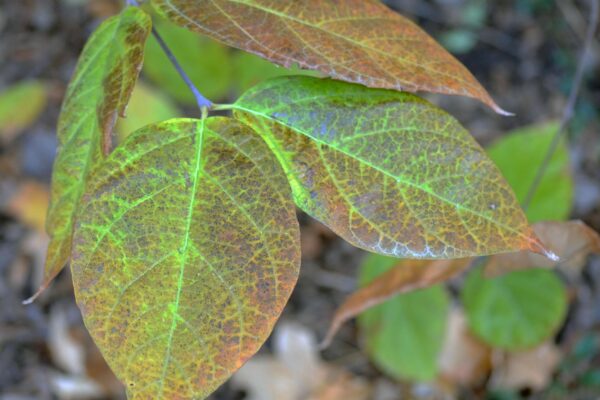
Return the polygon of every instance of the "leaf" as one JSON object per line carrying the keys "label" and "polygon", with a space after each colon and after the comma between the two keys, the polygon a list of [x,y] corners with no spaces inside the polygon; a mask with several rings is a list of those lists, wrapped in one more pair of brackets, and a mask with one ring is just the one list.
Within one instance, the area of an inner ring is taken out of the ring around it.
{"label": "leaf", "polygon": [[42,233],[44,232],[45,221],[49,200],[49,191],[47,186],[38,183],[34,181],[29,181],[21,184],[7,203],[4,211],[18,219],[26,225],[33,228]]}
{"label": "leaf", "polygon": [[23,130],[32,124],[40,115],[46,106],[47,98],[47,89],[44,83],[34,80],[28,80],[19,82],[0,93],[0,139],[5,142],[10,141]]}
{"label": "leaf", "polygon": [[322,346],[327,347],[339,329],[344,323],[362,312],[383,302],[399,294],[429,287],[435,284],[444,282],[461,273],[470,265],[470,259],[428,261],[430,260],[401,260],[390,258],[390,263],[394,260],[393,267],[370,282],[349,296],[335,312],[329,329],[324,340]]}
{"label": "leaf", "polygon": [[529,348],[542,342],[556,332],[565,317],[567,306],[566,291],[563,284],[552,271],[540,269],[529,269],[513,272],[494,279],[484,279],[482,269],[478,268],[470,273],[467,278],[461,294],[470,327],[478,337],[495,347],[511,350]]}
{"label": "leaf", "polygon": [[[531,186],[559,127],[557,121],[543,124],[530,126],[511,131],[487,149],[489,156],[496,164],[515,192],[516,196],[520,203],[524,202]],[[574,191],[574,184],[570,173],[567,143],[562,139],[548,164],[545,172],[526,212],[530,222],[567,219],[571,211]]]}
{"label": "leaf", "polygon": [[[219,43],[205,36],[199,35],[177,26],[163,19],[156,19],[156,28],[193,82],[206,97],[213,99],[220,99],[225,97],[230,89],[233,77],[233,68],[231,58],[227,48]],[[155,38],[151,37],[147,42],[144,69],[144,73],[147,77],[180,102],[187,104],[196,105],[195,98],[159,45]]]}
{"label": "leaf", "polygon": [[95,171],[86,189],[87,194],[78,213],[72,265],[75,293],[87,327],[114,372],[127,385],[131,399],[193,399],[205,398],[257,351],[269,334],[296,283],[300,259],[299,230],[292,201],[285,193],[285,176],[259,136],[233,119],[213,118],[206,120],[177,119],[145,127],[131,135]]}
{"label": "leaf", "polygon": [[298,75],[319,76],[317,72],[307,70],[303,70],[295,66],[288,68],[281,67],[257,56],[249,53],[239,51],[233,56],[233,60],[235,72],[234,76],[237,83],[236,86],[239,92],[242,93],[263,80],[280,76]]}
{"label": "leaf", "polygon": [[140,81],[138,81],[132,93],[127,109],[127,114],[125,118],[119,119],[117,126],[118,141],[121,142],[131,133],[147,125],[169,119],[179,117],[181,113],[163,93]]}
{"label": "leaf", "polygon": [[[443,344],[449,301],[448,297],[443,287],[438,285],[398,296],[368,310],[359,316],[358,320],[362,335],[365,337],[367,351],[374,363],[387,373],[396,378],[405,378],[424,381],[433,379],[437,372],[437,358]],[[398,264],[398,260],[376,255],[369,255],[363,264],[360,274],[360,283],[363,287]]]}
{"label": "leaf", "polygon": [[473,97],[487,104],[497,112],[504,113],[466,68],[416,25],[407,19],[392,11],[376,0],[353,0],[337,1],[309,0],[305,1],[287,0],[270,1],[266,0],[152,0],[152,4],[163,14],[178,25],[210,36],[228,45],[256,54],[277,64],[289,67],[294,63],[305,69],[317,70],[334,79],[363,84],[370,87],[393,89],[403,91],[424,91]]}
{"label": "leaf", "polygon": [[296,76],[278,78],[259,84],[243,95],[233,106],[235,117],[255,128],[263,137],[286,171],[298,206],[354,245],[369,251],[406,258],[458,258],[526,249],[544,253],[543,248],[531,229],[512,192],[492,162],[478,144],[451,116],[414,95],[386,90],[377,90],[337,81]]}
{"label": "leaf", "polygon": [[485,268],[485,276],[490,277],[498,276],[511,271],[534,267],[543,268],[553,268],[557,266],[561,268],[568,274],[579,272],[584,265],[589,254],[600,254],[600,235],[584,223],[578,220],[564,222],[540,222],[533,225],[533,229],[541,240],[561,258],[558,262],[527,252],[508,253],[491,257]]}
{"label": "leaf", "polygon": [[112,131],[118,115],[123,116],[130,95],[142,64],[144,43],[151,30],[151,21],[147,14],[137,8],[129,7],[120,14],[104,21],[89,39],[81,55],[75,72],[67,90],[57,128],[58,143],[58,151],[53,170],[51,201],[47,219],[47,229],[51,239],[49,244],[43,284],[37,294],[27,302],[32,301],[64,267],[70,256],[74,214],[83,192],[84,183],[87,179],[92,166],[102,158],[102,149],[105,153],[109,149]]}

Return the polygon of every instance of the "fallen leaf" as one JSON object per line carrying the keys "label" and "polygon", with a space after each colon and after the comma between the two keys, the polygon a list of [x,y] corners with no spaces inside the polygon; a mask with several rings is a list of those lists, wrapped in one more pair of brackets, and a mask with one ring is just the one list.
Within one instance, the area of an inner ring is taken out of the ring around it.
{"label": "fallen leaf", "polygon": [[48,186],[31,181],[21,184],[6,206],[6,211],[22,222],[26,225],[35,229],[39,232],[45,234],[45,222],[50,196]]}
{"label": "fallen leaf", "polygon": [[590,254],[600,254],[600,235],[580,220],[575,220],[564,222],[540,222],[533,225],[533,229],[544,244],[561,258],[558,262],[549,259],[527,251],[502,254],[491,256],[485,268],[485,277],[494,277],[512,271],[535,267],[542,268],[551,268],[556,267],[560,268],[570,275],[577,274],[584,265],[587,258]]}
{"label": "fallen leaf", "polygon": [[441,379],[453,385],[472,386],[477,385],[484,381],[492,366],[491,361],[492,351],[490,347],[479,340],[469,330],[464,313],[460,309],[456,308],[451,311],[448,322],[445,342],[438,361]]}
{"label": "fallen leaf", "polygon": [[12,140],[27,127],[34,123],[46,106],[48,93],[46,85],[41,82],[33,80],[20,82],[8,88],[0,94],[0,140],[5,143]]}
{"label": "fallen leaf", "polygon": [[322,343],[322,347],[327,347],[339,329],[345,322],[370,308],[382,303],[396,295],[428,287],[448,280],[466,270],[470,263],[471,259],[440,260],[398,260],[397,265],[351,295],[344,302],[335,312],[329,329]]}
{"label": "fallen leaf", "polygon": [[552,381],[552,377],[562,357],[561,352],[552,342],[548,341],[537,347],[528,351],[513,353],[505,353],[500,355],[500,359],[494,367],[492,376],[490,382],[491,387],[520,390],[526,388],[537,390],[545,388]]}

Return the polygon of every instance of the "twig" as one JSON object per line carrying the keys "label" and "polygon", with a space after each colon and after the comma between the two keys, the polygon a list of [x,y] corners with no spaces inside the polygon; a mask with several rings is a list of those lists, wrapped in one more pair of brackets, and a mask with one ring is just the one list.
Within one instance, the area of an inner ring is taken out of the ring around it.
{"label": "twig", "polygon": [[[203,96],[194,84],[164,40],[154,27],[152,29],[152,33],[163,51],[188,87],[195,97],[198,107],[202,110],[210,109],[213,105],[212,102]],[[128,5],[138,7],[139,3],[135,0],[126,0]]]}
{"label": "twig", "polygon": [[599,0],[591,0],[590,20],[576,70],[569,96],[560,123],[559,128],[555,134],[542,162],[530,187],[526,197],[523,203],[523,210],[528,208],[535,193],[538,188],[546,169],[559,144],[562,137],[564,135],[566,126],[573,116],[575,107],[582,81],[589,51],[594,39],[594,35],[597,29],[598,23],[598,17],[600,9]]}

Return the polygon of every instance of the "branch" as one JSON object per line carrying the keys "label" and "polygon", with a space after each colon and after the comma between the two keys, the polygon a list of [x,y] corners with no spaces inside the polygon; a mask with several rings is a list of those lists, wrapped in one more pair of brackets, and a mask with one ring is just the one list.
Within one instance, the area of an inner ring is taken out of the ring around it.
{"label": "branch", "polygon": [[[188,87],[195,97],[198,107],[203,110],[212,108],[212,102],[203,96],[194,84],[177,59],[157,30],[153,26],[152,33],[163,51]],[[137,0],[126,0],[128,6],[132,6],[139,7]]]}
{"label": "branch", "polygon": [[600,0],[591,0],[590,20],[581,52],[570,92],[560,123],[559,128],[555,134],[542,162],[530,187],[526,197],[523,203],[523,210],[528,208],[535,193],[539,186],[550,161],[556,150],[565,131],[568,123],[572,119],[583,77],[589,51],[592,45],[595,33],[598,25],[599,5]]}

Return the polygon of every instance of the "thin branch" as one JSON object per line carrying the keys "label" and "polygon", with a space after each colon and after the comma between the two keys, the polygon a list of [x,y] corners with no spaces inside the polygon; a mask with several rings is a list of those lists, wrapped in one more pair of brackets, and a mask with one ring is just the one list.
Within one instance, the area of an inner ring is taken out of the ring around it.
{"label": "thin branch", "polygon": [[533,197],[537,190],[550,161],[554,154],[566,129],[567,125],[573,116],[579,92],[583,79],[589,51],[594,39],[594,35],[597,29],[600,9],[599,0],[591,0],[590,20],[581,52],[570,93],[560,123],[559,128],[554,136],[550,146],[546,153],[544,158],[529,189],[526,197],[523,203],[523,209],[527,209],[529,206]]}
{"label": "thin branch", "polygon": [[[152,33],[163,51],[188,87],[193,94],[196,100],[196,102],[200,110],[210,109],[213,105],[212,102],[203,96],[194,84],[177,59],[157,30],[153,26]],[[139,3],[135,0],[126,0],[128,5],[138,7]]]}

